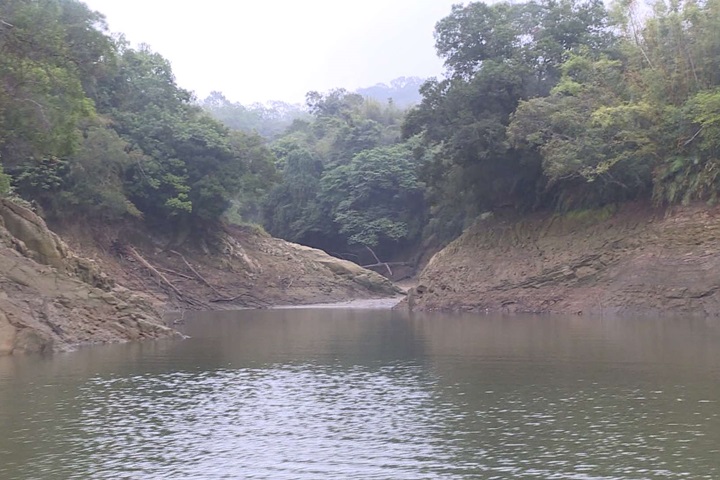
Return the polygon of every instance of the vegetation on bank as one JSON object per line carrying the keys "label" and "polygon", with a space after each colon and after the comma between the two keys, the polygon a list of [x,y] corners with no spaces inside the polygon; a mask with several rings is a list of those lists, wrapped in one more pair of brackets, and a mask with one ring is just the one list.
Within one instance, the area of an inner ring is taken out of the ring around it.
{"label": "vegetation on bank", "polygon": [[176,85],[168,60],[144,46],[133,50],[123,38],[109,35],[102,16],[76,0],[7,0],[0,9],[0,157],[6,177],[0,188],[7,195],[7,175],[16,194],[37,204],[47,217],[94,218],[110,222],[126,217],[144,218],[150,224],[174,231],[192,225],[209,225],[218,219],[233,202],[240,202],[243,209],[253,210],[254,191],[266,189],[274,179],[273,157],[259,136],[230,130],[192,103],[192,94]]}
{"label": "vegetation on bank", "polygon": [[[208,230],[223,218],[261,222],[271,234],[339,253],[372,247],[383,258],[426,240],[444,242],[456,236],[481,213],[509,208],[518,211],[581,209],[609,205],[631,199],[651,199],[658,204],[716,199],[720,183],[720,33],[720,0],[656,2],[648,9],[631,0],[618,0],[608,9],[601,0],[549,0],[457,6],[435,26],[436,52],[445,62],[447,76],[423,83],[420,103],[407,111],[401,102],[370,99],[369,92],[384,92],[381,85],[355,93],[340,90],[308,93],[306,110],[282,103],[248,107],[229,101],[219,91],[199,102],[176,84],[168,60],[144,47],[132,48],[121,37],[109,35],[102,17],[77,0],[7,0],[0,9],[0,195],[14,194],[35,202],[47,217],[116,220],[131,217],[170,231]],[[389,86],[406,97],[415,79],[404,79]]]}

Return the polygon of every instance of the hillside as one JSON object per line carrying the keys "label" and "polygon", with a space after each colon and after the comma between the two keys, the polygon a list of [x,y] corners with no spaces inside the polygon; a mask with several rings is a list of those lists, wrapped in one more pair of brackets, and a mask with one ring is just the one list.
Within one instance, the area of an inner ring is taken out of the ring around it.
{"label": "hillside", "polygon": [[[395,287],[381,276],[345,261],[332,258],[320,251],[278,240],[256,232],[234,229],[220,235],[223,250],[204,253],[200,250],[161,247],[159,241],[140,229],[111,230],[108,226],[91,239],[89,230],[79,231],[68,237],[72,243],[82,237],[84,246],[80,255],[48,228],[43,220],[28,209],[0,198],[0,355],[69,350],[80,344],[117,342],[178,336],[171,326],[178,316],[162,316],[170,310],[222,308],[265,307],[276,304],[297,304],[388,296],[397,293]],[[123,235],[137,242],[120,241],[111,234]]]}
{"label": "hillside", "polygon": [[541,215],[519,218],[488,218],[477,223],[456,240],[434,256],[422,273],[411,303],[415,310],[435,310],[592,314],[674,314],[708,316],[720,316],[720,209],[701,205],[663,210],[631,203],[620,208],[588,211],[567,215]]}

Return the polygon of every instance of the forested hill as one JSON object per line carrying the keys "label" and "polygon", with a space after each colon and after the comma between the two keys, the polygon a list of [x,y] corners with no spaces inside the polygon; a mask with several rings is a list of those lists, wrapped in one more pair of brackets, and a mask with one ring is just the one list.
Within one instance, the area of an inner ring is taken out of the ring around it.
{"label": "forested hill", "polygon": [[393,80],[389,84],[379,83],[373,86],[356,89],[356,93],[369,98],[382,102],[392,101],[397,106],[401,108],[407,108],[421,102],[420,88],[425,81],[418,77],[401,77]]}
{"label": "forested hill", "polygon": [[128,218],[144,219],[148,225],[173,231],[215,223],[232,203],[242,210],[254,210],[253,203],[275,179],[273,157],[259,136],[229,130],[191,102],[191,93],[177,86],[168,60],[146,47],[132,48],[122,38],[109,36],[103,17],[76,0],[4,0],[0,7],[0,158],[5,174],[0,173],[0,195],[11,195],[33,202],[47,218],[90,219],[107,222]]}
{"label": "forested hill", "polygon": [[[720,0],[657,3],[640,11],[634,2],[616,2],[609,10],[601,0],[570,0],[458,5],[435,28],[437,54],[444,60],[446,76],[422,83],[420,103],[406,111],[398,103],[340,90],[307,94],[307,111],[284,104],[269,107],[271,112],[246,111],[246,120],[222,118],[238,106],[216,93],[199,104],[175,82],[169,63],[159,54],[108,35],[102,17],[75,0],[6,0],[0,9],[0,158],[5,173],[0,175],[0,192],[34,202],[47,217],[96,218],[105,221],[135,217],[151,226],[179,230],[215,224],[219,219],[262,222],[270,233],[341,254],[365,252],[367,245],[386,258],[422,243],[443,243],[455,237],[483,213],[504,210],[520,212],[582,209],[637,199],[663,204],[716,199],[720,181],[720,34]],[[240,130],[264,120],[268,140]]]}
{"label": "forested hill", "polygon": [[445,61],[448,78],[428,82],[422,87],[423,103],[404,120],[404,138],[419,136],[426,147],[433,151],[432,159],[423,166],[423,179],[440,232],[457,232],[480,212],[510,207],[522,211],[537,209],[576,209],[640,198],[665,203],[716,198],[720,181],[718,163],[720,140],[720,65],[716,60],[720,47],[720,2],[655,2],[651,12],[637,10],[636,3],[616,2],[609,12],[600,1],[576,1],[481,4],[454,7],[452,13],[438,23],[435,34],[438,53]]}
{"label": "forested hill", "polygon": [[404,113],[395,106],[343,91],[308,95],[312,119],[296,123],[272,145],[284,177],[266,202],[266,226],[273,234],[339,251],[345,244],[373,246],[389,254],[421,241],[443,243],[457,236],[482,213],[497,211],[569,210],[591,208],[637,199],[664,205],[700,199],[715,200],[719,185],[718,151],[720,144],[720,64],[716,61],[720,46],[720,2],[656,4],[651,12],[638,12],[634,4],[617,3],[609,11],[601,1],[565,1],[458,5],[435,26],[437,54],[445,61],[447,77],[423,83],[421,104]]}

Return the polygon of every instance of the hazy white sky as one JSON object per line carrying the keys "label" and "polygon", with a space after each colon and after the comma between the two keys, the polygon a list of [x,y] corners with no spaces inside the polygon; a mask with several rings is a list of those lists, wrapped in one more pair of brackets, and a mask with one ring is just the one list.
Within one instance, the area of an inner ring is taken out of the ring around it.
{"label": "hazy white sky", "polygon": [[452,3],[464,3],[459,0],[364,0],[351,2],[342,0],[121,0],[83,0],[93,9],[105,14],[111,31],[124,33],[133,44],[146,43],[172,62],[174,72],[180,86],[194,91],[202,99],[212,90],[222,91],[229,99],[246,103],[271,100],[302,102],[307,91],[314,90],[324,91],[338,87],[353,89],[391,80],[401,76],[436,76],[442,74],[442,63],[435,55],[433,33],[435,23],[450,12]]}

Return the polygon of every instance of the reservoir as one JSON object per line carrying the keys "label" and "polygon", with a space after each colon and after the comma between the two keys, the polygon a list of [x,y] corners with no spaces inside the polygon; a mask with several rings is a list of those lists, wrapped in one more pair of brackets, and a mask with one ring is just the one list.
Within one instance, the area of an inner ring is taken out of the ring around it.
{"label": "reservoir", "polygon": [[716,320],[530,316],[415,314],[387,310],[337,309],[268,310],[187,314],[179,327],[189,339],[81,348],[71,353],[0,358],[0,478],[6,479],[517,479],[720,479],[720,323]]}

